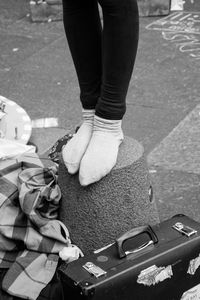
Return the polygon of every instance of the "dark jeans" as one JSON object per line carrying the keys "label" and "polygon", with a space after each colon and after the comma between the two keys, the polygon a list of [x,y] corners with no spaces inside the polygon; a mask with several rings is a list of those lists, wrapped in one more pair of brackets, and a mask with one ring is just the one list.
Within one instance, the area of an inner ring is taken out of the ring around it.
{"label": "dark jeans", "polygon": [[[126,110],[126,103],[125,101],[130,79],[132,74],[134,64],[138,45],[139,23],[137,0],[63,0],[64,25],[67,38],[77,74],[81,92],[80,97],[83,108],[96,110],[96,115],[105,119],[118,120],[122,118]],[[103,30],[102,28],[98,10],[98,3],[101,5],[103,13]]]}

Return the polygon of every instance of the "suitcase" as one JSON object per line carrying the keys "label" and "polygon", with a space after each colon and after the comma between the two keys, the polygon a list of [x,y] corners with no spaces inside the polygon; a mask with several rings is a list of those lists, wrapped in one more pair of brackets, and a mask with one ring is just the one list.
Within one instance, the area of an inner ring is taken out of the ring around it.
{"label": "suitcase", "polygon": [[170,219],[153,226],[144,226],[135,228],[118,238],[115,243],[98,250],[91,254],[69,264],[62,264],[59,270],[64,291],[65,299],[82,300],[80,299],[103,300],[151,300],[175,300],[179,299],[184,300],[200,299],[200,223],[197,222],[184,215],[176,215]]}

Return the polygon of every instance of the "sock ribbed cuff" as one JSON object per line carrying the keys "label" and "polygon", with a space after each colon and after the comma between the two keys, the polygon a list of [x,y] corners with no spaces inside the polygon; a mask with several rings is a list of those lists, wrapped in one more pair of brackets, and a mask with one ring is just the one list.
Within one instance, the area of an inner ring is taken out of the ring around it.
{"label": "sock ribbed cuff", "polygon": [[112,135],[120,136],[121,139],[123,139],[122,124],[122,120],[110,120],[99,117],[95,115],[94,118],[94,125],[93,132],[97,131],[100,132],[105,132],[114,134]]}
{"label": "sock ribbed cuff", "polygon": [[94,119],[95,110],[90,110],[82,109],[82,118],[84,123],[91,123],[89,124],[93,123]]}

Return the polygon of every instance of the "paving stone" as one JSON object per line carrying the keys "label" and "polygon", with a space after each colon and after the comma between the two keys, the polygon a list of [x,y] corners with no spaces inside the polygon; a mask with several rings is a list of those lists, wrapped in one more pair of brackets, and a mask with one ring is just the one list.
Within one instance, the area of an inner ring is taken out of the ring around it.
{"label": "paving stone", "polygon": [[158,207],[160,219],[164,220],[171,217],[176,214],[181,213],[185,214],[198,221],[200,221],[200,176],[196,174],[181,171],[167,170],[160,167],[151,167],[150,171],[153,188],[154,197]]}
{"label": "paving stone", "polygon": [[187,115],[170,133],[167,137],[165,137],[161,143],[148,155],[148,162],[150,165],[161,166],[167,169],[177,170],[200,174],[200,117],[200,105],[197,105],[194,110]]}
{"label": "paving stone", "polygon": [[14,22],[19,19],[24,18],[29,12],[29,2],[26,0],[1,0],[0,3],[0,26],[1,28],[4,27],[4,26]]}
{"label": "paving stone", "polygon": [[199,0],[185,0],[184,3],[185,1],[184,6],[184,10],[189,11],[200,11],[200,4]]}
{"label": "paving stone", "polygon": [[150,0],[152,1],[139,0],[138,3],[140,16],[160,16],[169,14],[170,10],[170,1],[168,0]]}
{"label": "paving stone", "polygon": [[174,109],[172,105],[172,107],[158,107],[154,106],[154,107],[143,106],[141,100],[141,105],[127,105],[127,111],[123,121],[123,125],[124,131],[127,135],[134,137],[143,144],[146,153],[148,153],[154,149],[161,140],[165,138],[168,134],[181,120],[183,115],[188,113],[184,112],[184,108],[179,107],[179,109]]}
{"label": "paving stone", "polygon": [[0,42],[1,54],[0,69],[9,69],[16,65],[20,64],[22,62],[27,58],[31,56],[36,52],[48,45],[50,41],[50,39],[45,39],[41,37],[36,37],[36,38],[30,35],[29,36],[17,35],[13,35],[5,33],[0,33]]}
{"label": "paving stone", "polygon": [[30,1],[30,6],[31,20],[34,22],[48,22],[61,20],[63,19],[62,6],[62,5],[58,3],[59,4],[55,3],[54,5],[50,4],[46,1],[40,2],[39,3],[36,1]]}

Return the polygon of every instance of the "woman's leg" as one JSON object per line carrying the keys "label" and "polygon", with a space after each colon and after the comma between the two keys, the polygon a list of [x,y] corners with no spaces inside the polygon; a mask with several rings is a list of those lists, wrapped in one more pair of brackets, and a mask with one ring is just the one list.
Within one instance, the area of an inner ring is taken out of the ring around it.
{"label": "woman's leg", "polygon": [[83,115],[83,122],[77,133],[66,146],[63,151],[63,159],[70,174],[78,172],[80,161],[86,149],[91,137],[93,126],[93,120],[96,106],[100,93],[101,86],[102,66],[101,38],[102,32],[101,24],[98,11],[97,0],[63,0],[63,9],[64,25],[67,39],[74,63],[77,74],[80,87],[80,97],[83,109],[82,111]]}
{"label": "woman's leg", "polygon": [[103,51],[102,58],[103,69],[102,77],[101,96],[96,107],[96,115],[102,118],[113,120],[121,120],[126,110],[126,105],[125,101],[129,83],[132,73],[137,51],[139,32],[139,20],[137,0],[98,0],[103,10],[103,16],[104,24],[102,40]]}
{"label": "woman's leg", "polygon": [[136,55],[138,43],[139,23],[138,9],[136,0],[98,0],[102,7],[104,23],[102,43],[102,75],[101,96],[96,106],[96,110],[94,120],[93,134],[86,152],[81,162],[79,176],[80,181],[82,185],[87,185],[100,179],[110,172],[116,163],[119,146],[123,138],[121,126],[121,121],[126,109],[126,105],[125,101],[130,79],[131,77]]}

